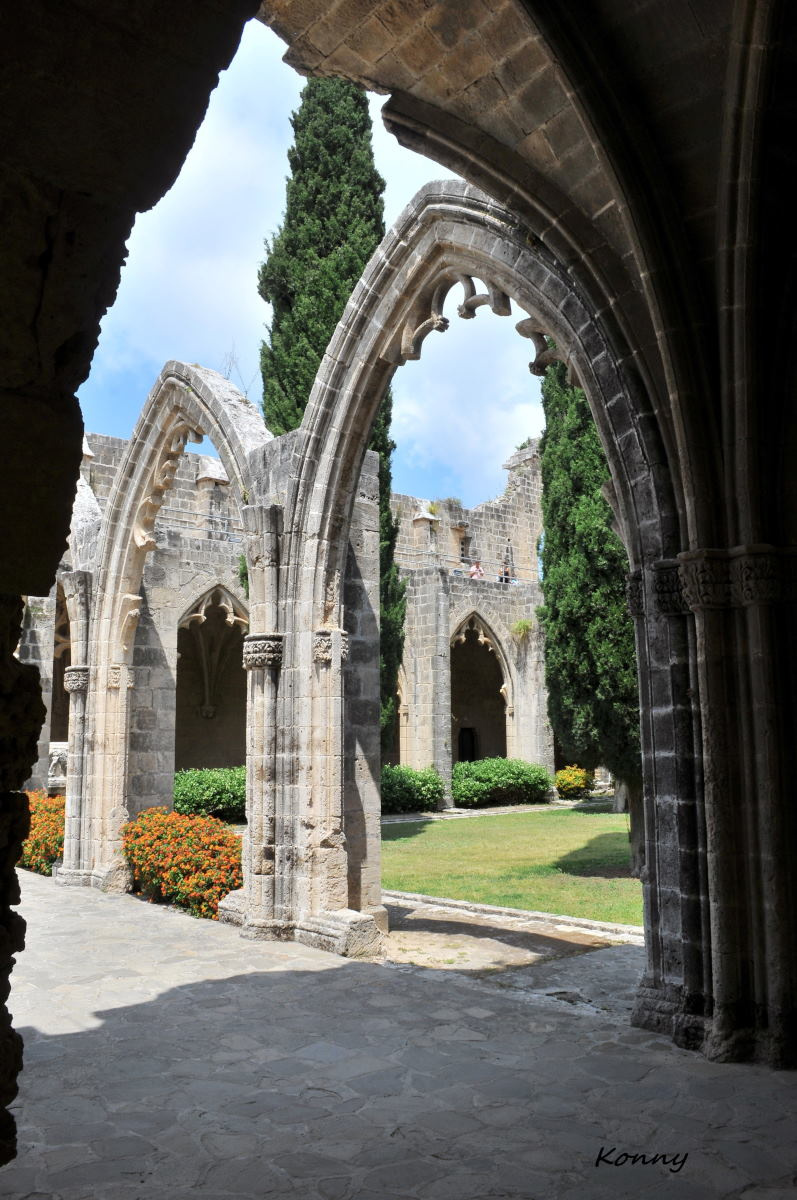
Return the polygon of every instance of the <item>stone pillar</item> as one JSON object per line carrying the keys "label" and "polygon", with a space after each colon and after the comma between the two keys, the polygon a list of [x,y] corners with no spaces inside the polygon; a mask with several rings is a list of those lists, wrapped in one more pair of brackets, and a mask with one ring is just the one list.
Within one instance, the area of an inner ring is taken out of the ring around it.
{"label": "stone pillar", "polygon": [[434,610],[436,647],[431,662],[432,690],[433,752],[432,764],[444,780],[444,808],[453,807],[451,788],[452,761],[451,668],[449,576],[447,570],[440,568],[433,573],[433,583],[435,587]]}
{"label": "stone pillar", "polygon": [[301,890],[296,897],[302,907],[295,929],[296,940],[318,948],[353,957],[376,954],[381,946],[381,931],[373,915],[349,909],[347,844],[343,828],[344,748],[344,667],[349,655],[348,635],[342,628],[317,628],[312,635],[312,669],[309,711],[310,727],[308,732],[310,751],[309,773],[310,793],[305,795],[300,821],[303,833],[301,852],[304,858]]}
{"label": "stone pillar", "polygon": [[10,990],[11,956],[24,948],[25,921],[11,909],[21,901],[15,867],[30,824],[27,797],[21,789],[36,759],[39,733],[46,714],[42,700],[37,670],[30,665],[21,663],[14,655],[22,628],[23,604],[19,596],[1,595],[0,602],[0,944],[3,950],[0,966],[0,1167],[16,1154],[16,1129],[14,1119],[6,1110],[17,1094],[17,1076],[22,1066],[22,1038],[13,1030],[6,1004]]}
{"label": "stone pillar", "polygon": [[91,590],[91,576],[87,571],[73,571],[62,575],[62,584],[69,617],[73,664],[64,673],[64,686],[69,696],[69,742],[67,760],[66,813],[63,865],[55,871],[56,881],[63,884],[70,882],[88,885],[89,877],[87,873],[76,875],[81,869],[89,839],[88,818],[85,801],[86,743],[86,716],[89,676],[88,657]]}
{"label": "stone pillar", "polygon": [[717,1060],[759,1059],[784,1068],[797,1066],[797,1027],[794,1020],[794,997],[797,992],[797,903],[793,864],[784,848],[797,844],[797,821],[793,796],[797,765],[795,674],[797,663],[797,549],[752,544],[725,550],[697,550],[679,555],[680,575],[685,600],[695,616],[697,678],[699,686],[707,848],[707,877],[710,923],[712,1020],[704,1052]]}
{"label": "stone pillar", "polygon": [[652,931],[646,940],[647,966],[636,997],[632,1023],[669,1034],[678,1044],[695,1049],[701,1048],[712,1004],[707,973],[710,963],[706,890],[706,843],[700,769],[699,733],[694,672],[694,627],[681,591],[677,561],[666,560],[628,577],[629,610],[634,618],[640,683],[640,721],[643,767],[641,807],[633,790],[629,797],[633,857],[642,881],[647,929]]}
{"label": "stone pillar", "polygon": [[[73,665],[65,670],[64,686],[69,695],[70,708],[69,723],[69,747],[67,763],[65,834],[63,856],[63,866],[56,871],[56,879],[62,883],[68,883],[70,874],[80,870],[82,858],[81,851],[88,838],[87,822],[83,802],[84,786],[86,720],[86,700],[89,683],[89,668],[85,665]],[[74,882],[89,883],[88,875],[84,874]]]}
{"label": "stone pillar", "polygon": [[283,638],[279,633],[246,635],[243,645],[243,664],[247,671],[247,827],[243,838],[242,859],[244,881],[242,889],[224,898],[219,906],[219,919],[241,925],[247,937],[282,937],[290,934],[291,928],[275,917],[275,867],[277,708],[278,678],[282,662]]}

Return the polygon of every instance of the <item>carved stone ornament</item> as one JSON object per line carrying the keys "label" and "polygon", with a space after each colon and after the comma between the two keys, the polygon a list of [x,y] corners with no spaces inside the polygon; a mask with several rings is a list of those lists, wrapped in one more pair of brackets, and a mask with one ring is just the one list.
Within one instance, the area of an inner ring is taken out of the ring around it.
{"label": "carved stone ornament", "polygon": [[570,386],[579,386],[579,381],[572,364],[561,350],[554,345],[549,345],[548,339],[535,318],[529,317],[522,320],[516,324],[516,330],[523,337],[527,338],[533,342],[535,349],[535,358],[529,365],[530,372],[537,377],[543,377],[548,367],[555,362],[562,362],[567,366],[566,381]]}
{"label": "carved stone ornament", "polygon": [[679,556],[679,573],[686,601],[692,610],[733,608],[780,603],[794,603],[797,598],[797,552],[791,548],[782,550],[764,545],[735,547],[729,550],[702,550],[686,552]]}
{"label": "carved stone ornament", "polygon": [[341,663],[348,660],[349,650],[348,635],[344,630],[330,629],[314,631],[313,640],[313,658],[317,662],[329,665],[333,662],[333,634],[339,634],[340,640],[340,649]]}
{"label": "carved stone ornament", "polygon": [[136,546],[146,551],[154,549],[156,544],[153,533],[156,516],[163,502],[165,492],[171,488],[186,443],[189,439],[199,441],[201,436],[198,431],[192,430],[188,424],[178,423],[171,431],[161,450],[153,474],[149,492],[140,503],[134,522],[133,539]]}
{"label": "carved stone ornament", "polygon": [[674,616],[687,614],[690,610],[684,595],[681,580],[678,563],[674,561],[665,561],[654,565],[653,572],[653,588],[655,609],[658,614],[666,616]]}
{"label": "carved stone ornament", "polygon": [[107,686],[111,689],[119,689],[121,682],[121,666],[115,665],[110,667],[108,671]]}
{"label": "carved stone ornament", "polygon": [[259,635],[255,634],[246,636],[243,642],[243,665],[247,670],[262,669],[277,669],[281,666],[283,649],[283,635],[276,633]]}
{"label": "carved stone ornament", "polygon": [[632,617],[644,616],[644,591],[642,575],[641,571],[630,572],[626,577],[626,596],[628,611]]}
{"label": "carved stone ornament", "polygon": [[479,307],[487,304],[496,315],[507,316],[511,314],[511,300],[497,285],[485,281],[486,292],[477,293],[473,278],[464,274],[446,274],[434,289],[429,306],[429,316],[425,315],[419,304],[411,317],[403,326],[398,344],[394,344],[388,355],[388,360],[400,364],[420,358],[423,341],[431,331],[444,332],[449,328],[449,319],[443,315],[443,307],[448,293],[458,283],[463,286],[464,298],[456,311],[462,319],[472,319]]}
{"label": "carved stone ornament", "polygon": [[88,690],[89,678],[89,667],[85,665],[73,665],[65,668],[64,675],[64,689],[69,693],[74,693],[85,692]]}
{"label": "carved stone ornament", "polygon": [[485,627],[478,615],[473,614],[459,626],[452,639],[451,645],[463,645],[469,632],[475,633],[478,644],[487,648],[489,652],[494,653],[494,647],[491,635]]}

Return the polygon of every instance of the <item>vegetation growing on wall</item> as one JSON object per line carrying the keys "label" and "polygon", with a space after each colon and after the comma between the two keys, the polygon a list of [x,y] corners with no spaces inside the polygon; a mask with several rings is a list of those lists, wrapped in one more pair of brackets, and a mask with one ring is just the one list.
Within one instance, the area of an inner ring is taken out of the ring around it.
{"label": "vegetation growing on wall", "polygon": [[546,424],[541,444],[544,540],[541,548],[544,604],[539,614],[545,633],[545,669],[550,722],[566,759],[590,769],[603,765],[634,789],[641,777],[637,678],[633,626],[626,607],[625,588],[627,560],[623,546],[611,527],[612,514],[600,490],[610,474],[584,392],[566,383],[564,364],[556,363],[547,370],[541,391]]}
{"label": "vegetation growing on wall", "polygon": [[[265,422],[276,436],[300,425],[320,362],[351,292],[384,233],[382,192],[385,184],[374,165],[371,141],[371,123],[364,90],[342,79],[311,78],[302,91],[300,107],[293,116],[294,142],[288,154],[291,173],[287,181],[285,214],[281,228],[266,246],[267,256],[259,271],[259,292],[273,306],[272,322],[261,352]],[[390,511],[392,441],[389,436],[392,402],[389,390],[383,399],[373,427],[370,446],[380,454],[380,523],[381,727],[383,752],[392,745],[396,709],[395,694],[404,641],[405,589],[393,560],[398,527]]]}

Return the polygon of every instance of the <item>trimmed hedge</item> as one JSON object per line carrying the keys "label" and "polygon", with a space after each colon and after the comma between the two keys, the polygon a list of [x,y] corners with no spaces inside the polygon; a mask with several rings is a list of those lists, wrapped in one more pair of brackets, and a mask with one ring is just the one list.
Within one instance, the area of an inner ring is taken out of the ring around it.
{"label": "trimmed hedge", "polygon": [[246,783],[245,766],[231,768],[188,769],[177,772],[174,778],[174,810],[182,815],[212,816],[229,823],[243,823],[246,818]]}
{"label": "trimmed hedge", "polygon": [[394,766],[386,765],[382,768],[381,782],[382,812],[387,814],[437,810],[442,803],[444,792],[442,779],[434,768],[418,769],[400,765]]}
{"label": "trimmed hedge", "polygon": [[123,851],[133,870],[134,886],[152,901],[163,900],[170,902],[196,916],[217,919],[218,902],[230,892],[242,887],[241,840],[221,821],[211,817],[186,816],[160,808],[149,808],[122,827]]}
{"label": "trimmed hedge", "polygon": [[27,793],[30,807],[30,833],[22,845],[22,852],[18,865],[40,874],[51,875],[53,864],[62,857],[65,828],[65,798],[62,794],[50,798],[44,790]]}
{"label": "trimmed hedge", "polygon": [[556,773],[554,783],[559,796],[566,799],[579,799],[588,797],[594,784],[594,773],[578,766],[567,766]]}
{"label": "trimmed hedge", "polygon": [[454,765],[452,776],[452,794],[456,807],[474,807],[522,804],[538,804],[548,801],[552,780],[545,768],[516,759],[491,758],[470,762],[462,762]]}

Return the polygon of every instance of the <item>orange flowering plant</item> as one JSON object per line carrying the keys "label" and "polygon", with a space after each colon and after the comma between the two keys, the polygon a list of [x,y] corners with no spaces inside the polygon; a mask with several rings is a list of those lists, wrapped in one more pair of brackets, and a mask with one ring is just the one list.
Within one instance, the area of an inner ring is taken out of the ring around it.
{"label": "orange flowering plant", "polygon": [[242,886],[241,841],[222,821],[215,818],[187,816],[160,808],[149,808],[122,827],[124,853],[133,870],[135,886],[152,901],[163,900],[170,902],[196,916],[217,919],[218,903],[226,894]]}
{"label": "orange flowering plant", "polygon": [[22,845],[22,853],[18,865],[40,874],[51,875],[53,864],[62,856],[65,825],[65,798],[62,794],[50,798],[44,790],[27,792],[31,818],[29,835]]}

